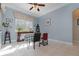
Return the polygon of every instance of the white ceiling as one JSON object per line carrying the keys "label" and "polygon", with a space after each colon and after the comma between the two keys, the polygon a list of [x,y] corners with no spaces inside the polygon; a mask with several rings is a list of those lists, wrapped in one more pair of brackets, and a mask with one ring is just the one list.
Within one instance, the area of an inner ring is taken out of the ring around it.
{"label": "white ceiling", "polygon": [[39,17],[48,13],[62,7],[66,5],[68,4],[60,3],[44,3],[45,5],[45,7],[40,7],[40,11],[39,12],[35,9],[29,10],[30,6],[31,7],[33,6],[27,3],[5,3],[5,6],[12,8],[18,11],[20,11],[27,14],[28,15],[34,16],[35,17]]}

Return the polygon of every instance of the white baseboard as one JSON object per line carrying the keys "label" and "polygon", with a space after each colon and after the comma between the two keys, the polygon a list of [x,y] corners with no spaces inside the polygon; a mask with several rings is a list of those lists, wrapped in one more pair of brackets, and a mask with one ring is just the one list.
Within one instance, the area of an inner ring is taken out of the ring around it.
{"label": "white baseboard", "polygon": [[59,40],[53,39],[49,39],[49,41],[58,42],[59,43],[63,43],[68,45],[72,45],[72,42],[67,42]]}
{"label": "white baseboard", "polygon": [[[17,43],[17,41],[15,40],[11,40],[11,45],[13,43]],[[6,41],[6,44],[10,44],[9,41]],[[4,43],[3,41],[1,45],[4,45]]]}

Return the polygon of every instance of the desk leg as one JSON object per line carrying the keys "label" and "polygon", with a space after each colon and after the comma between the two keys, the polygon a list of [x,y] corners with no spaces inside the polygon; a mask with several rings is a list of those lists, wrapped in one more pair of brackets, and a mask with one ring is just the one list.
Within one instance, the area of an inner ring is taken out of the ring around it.
{"label": "desk leg", "polygon": [[30,45],[30,36],[28,40],[29,40],[29,47]]}
{"label": "desk leg", "polygon": [[41,44],[39,40],[39,46],[40,48],[40,44]]}
{"label": "desk leg", "polygon": [[18,42],[20,42],[20,34],[18,32],[17,41]]}

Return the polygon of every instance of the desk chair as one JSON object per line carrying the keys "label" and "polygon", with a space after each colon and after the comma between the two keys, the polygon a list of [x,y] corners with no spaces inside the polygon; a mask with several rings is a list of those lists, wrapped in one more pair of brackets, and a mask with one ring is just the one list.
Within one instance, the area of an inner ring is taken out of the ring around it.
{"label": "desk chair", "polygon": [[47,45],[48,43],[48,33],[43,33],[43,36],[41,37],[43,46]]}
{"label": "desk chair", "polygon": [[33,43],[33,47],[35,50],[35,43],[38,42],[39,42],[39,48],[40,46],[40,41],[41,33],[34,33]]}

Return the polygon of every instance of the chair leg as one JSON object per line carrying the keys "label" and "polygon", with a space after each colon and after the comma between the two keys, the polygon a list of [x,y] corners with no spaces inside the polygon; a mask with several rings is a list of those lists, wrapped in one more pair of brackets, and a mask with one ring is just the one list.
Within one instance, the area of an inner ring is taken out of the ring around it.
{"label": "chair leg", "polygon": [[48,40],[47,41],[48,43]]}
{"label": "chair leg", "polygon": [[29,47],[30,45],[30,37],[29,39]]}
{"label": "chair leg", "polygon": [[33,45],[34,51],[35,49],[35,41]]}
{"label": "chair leg", "polygon": [[40,46],[40,40],[39,42],[39,48]]}
{"label": "chair leg", "polygon": [[44,41],[43,39],[42,43],[44,47],[45,46]]}
{"label": "chair leg", "polygon": [[11,43],[11,38],[9,36],[9,43]]}
{"label": "chair leg", "polygon": [[6,38],[5,36],[4,43],[5,45],[6,43]]}
{"label": "chair leg", "polygon": [[4,39],[4,45],[6,43]]}
{"label": "chair leg", "polygon": [[11,43],[11,40],[8,42]]}

